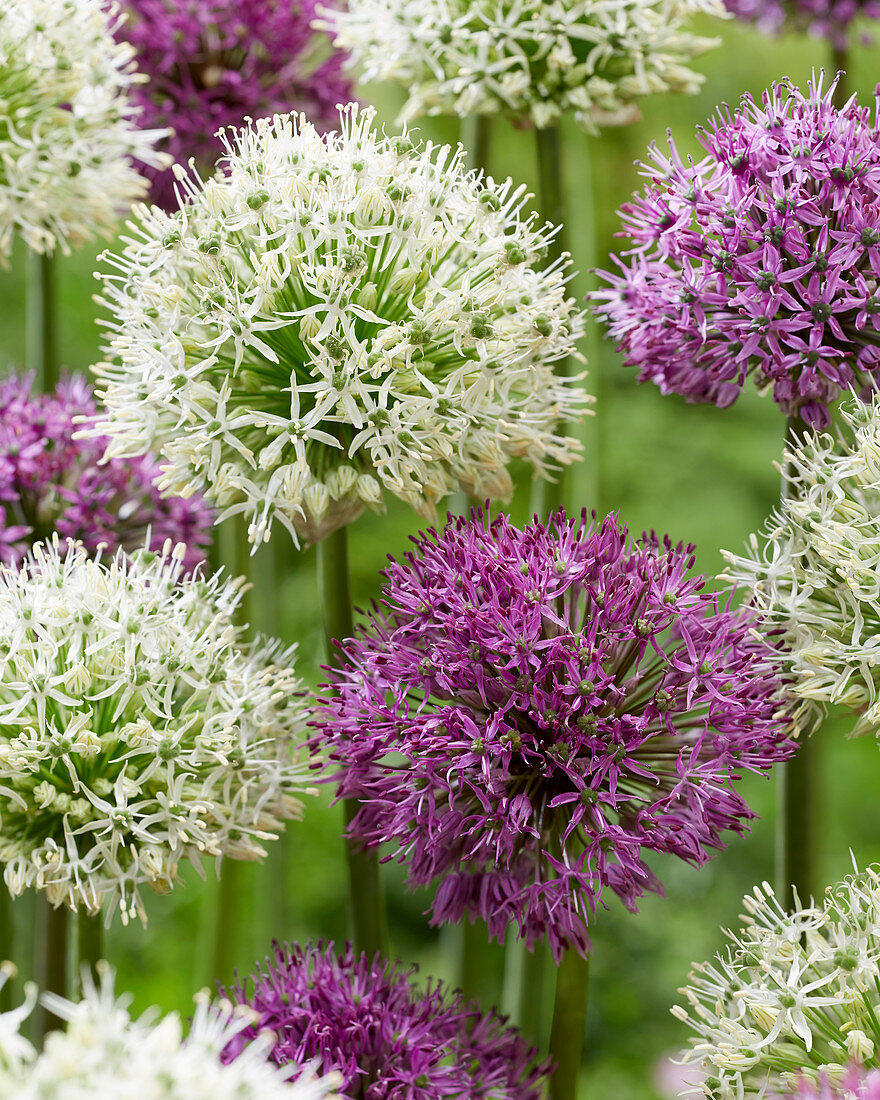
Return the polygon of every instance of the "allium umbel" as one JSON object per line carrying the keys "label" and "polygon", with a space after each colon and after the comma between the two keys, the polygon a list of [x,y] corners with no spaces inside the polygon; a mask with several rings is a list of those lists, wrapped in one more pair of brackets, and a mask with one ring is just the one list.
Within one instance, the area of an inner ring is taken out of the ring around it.
{"label": "allium umbel", "polygon": [[[784,1095],[811,1096],[799,1091],[805,1078],[841,1084],[850,1074],[853,1061],[869,1071],[877,1069],[880,1038],[880,868],[873,866],[828,889],[822,904],[805,906],[792,913],[781,907],[767,882],[743,900],[747,912],[741,930],[727,933],[732,945],[711,962],[696,967],[682,993],[689,1004],[672,1011],[696,1033],[685,1061],[699,1063],[707,1075],[702,1090],[713,1100]],[[849,1092],[830,1092],[830,1096],[849,1097]],[[826,1092],[815,1094],[825,1100]]]}
{"label": "allium umbel", "polygon": [[108,455],[130,455],[157,448],[166,460],[165,487],[183,495],[200,490],[227,515],[245,512],[254,544],[266,540],[276,519],[297,539],[319,540],[392,492],[425,515],[460,483],[478,496],[503,496],[513,488],[506,468],[512,456],[526,457],[541,473],[574,459],[580,445],[558,431],[559,421],[575,420],[588,399],[577,380],[556,376],[552,365],[574,353],[584,317],[566,291],[568,260],[538,269],[554,230],[523,213],[527,193],[508,181],[498,186],[464,170],[461,151],[379,136],[371,128],[375,112],[350,105],[341,112],[339,133],[321,134],[302,117],[275,116],[228,137],[227,176],[187,183],[189,200],[175,216],[141,208],[120,255],[107,258],[103,302],[110,312],[110,361],[97,366],[108,414],[97,429],[112,436]]}
{"label": "allium umbel", "polygon": [[579,124],[593,133],[602,125],[628,123],[638,118],[638,101],[648,95],[670,92],[696,93],[705,78],[687,66],[719,41],[695,35],[686,29],[688,19],[697,13],[725,14],[719,0],[614,0],[605,4],[587,0],[528,0],[500,5],[488,0],[351,0],[339,9],[324,9],[321,25],[335,33],[335,42],[361,64],[365,80],[392,80],[404,86],[409,94],[403,118],[442,114],[502,114],[544,128],[572,113]]}
{"label": "allium umbel", "polygon": [[617,261],[620,273],[603,273],[610,288],[595,293],[598,309],[640,380],[655,381],[664,393],[679,393],[691,401],[728,406],[736,400],[750,374],[762,391],[770,390],[786,417],[800,416],[809,427],[822,428],[842,390],[875,386],[880,364],[880,138],[870,110],[852,100],[841,110],[832,105],[834,85],[824,92],[821,77],[804,94],[787,82],[775,84],[757,105],[747,94],[736,112],[724,108],[699,136],[707,155],[696,163],[680,156],[670,136],[668,155],[652,146],[651,162],[642,166],[648,185],[622,212],[631,247]]}
{"label": "allium umbel", "polygon": [[804,1073],[798,1083],[786,1091],[783,1097],[778,1098],[774,1095],[773,1100],[880,1100],[880,1071],[876,1068],[867,1070],[859,1062],[845,1068],[835,1066],[831,1072],[825,1070],[818,1073],[809,1070]]}
{"label": "allium umbel", "polygon": [[318,715],[319,739],[327,742],[341,796],[360,803],[350,834],[368,846],[389,845],[390,856],[406,862],[412,885],[437,885],[431,912],[434,923],[483,917],[499,940],[514,923],[530,945],[545,936],[558,957],[569,946],[584,954],[589,950],[588,923],[607,886],[632,910],[643,891],[663,889],[643,858],[648,851],[669,852],[698,865],[721,847],[723,830],[743,831],[752,813],[731,785],[745,771],[763,772],[792,752],[781,710],[780,660],[777,651],[757,632],[754,616],[721,604],[690,574],[693,550],[650,535],[632,541],[611,515],[598,526],[557,513],[548,524],[516,529],[503,516],[489,523],[478,513],[417,538],[413,553],[387,567],[381,601],[355,638],[342,643],[346,661]]}
{"label": "allium umbel", "polygon": [[108,917],[118,903],[124,919],[144,914],[138,888],[145,883],[162,893],[173,887],[181,860],[188,858],[199,867],[203,857],[261,858],[263,841],[275,839],[285,820],[299,816],[307,766],[293,755],[308,710],[292,666],[292,651],[262,640],[246,645],[232,619],[243,581],[182,576],[182,546],[158,556],[144,551],[129,560],[121,550],[110,563],[96,561],[75,544],[62,551],[56,545],[38,546],[20,569],[0,567],[0,855],[5,881],[13,896],[34,885],[51,903],[95,913],[109,900]]}
{"label": "allium umbel", "polygon": [[135,79],[131,48],[114,42],[112,32],[119,20],[117,5],[101,0],[5,0],[0,6],[0,258],[8,258],[14,236],[19,234],[33,251],[50,254],[58,246],[64,253],[97,236],[109,236],[132,203],[146,194],[147,184],[134,165],[158,166],[167,162],[153,147],[163,133],[136,126],[138,110],[129,96]]}
{"label": "allium umbel", "polygon": [[334,1078],[319,1079],[305,1070],[295,1084],[290,1082],[292,1071],[278,1069],[267,1061],[268,1043],[264,1036],[247,1045],[237,1061],[225,1065],[220,1058],[226,1046],[251,1024],[254,1014],[233,1008],[227,1001],[212,1005],[205,996],[198,996],[194,1016],[186,1034],[176,1012],[160,1017],[155,1009],[133,1019],[129,1011],[131,996],[114,994],[112,973],[100,962],[101,984],[97,989],[86,974],[82,1001],[74,1003],[54,994],[43,995],[44,1004],[67,1024],[66,1029],[50,1032],[40,1055],[30,1047],[25,1058],[5,1066],[0,1061],[0,1100],[135,1100],[333,1100]]}
{"label": "allium umbel", "polygon": [[436,1100],[449,1097],[464,1100],[543,1100],[546,1065],[538,1065],[538,1054],[495,1012],[484,1014],[476,1004],[466,1004],[460,993],[447,991],[438,982],[419,988],[414,981],[414,973],[379,959],[355,958],[349,946],[338,956],[333,943],[302,946],[275,947],[274,956],[229,995],[256,1015],[253,1024],[228,1046],[226,1058],[234,1058],[243,1041],[265,1034],[272,1035],[271,1061],[280,1066],[297,1066],[315,1059],[325,1072],[332,1070],[341,1074],[340,1100]]}
{"label": "allium umbel", "polygon": [[834,46],[843,49],[847,48],[850,26],[854,20],[861,18],[877,19],[880,15],[880,4],[875,0],[723,0],[729,12],[741,20],[754,23],[762,32],[774,35],[787,32],[806,32],[812,37],[828,39]]}
{"label": "allium umbel", "polygon": [[807,712],[838,703],[860,714],[855,732],[880,733],[880,667],[880,576],[877,565],[880,548],[880,404],[876,398],[867,404],[855,398],[841,408],[840,427],[835,434],[809,434],[784,453],[784,468],[791,487],[759,536],[752,535],[746,555],[727,554],[732,576],[748,592],[753,603],[785,632],[792,675],[790,690]]}
{"label": "allium umbel", "polygon": [[94,423],[98,411],[89,386],[75,377],[60,383],[53,394],[32,394],[30,377],[12,376],[0,383],[0,559],[11,564],[19,563],[35,542],[49,539],[55,534],[81,542],[89,552],[112,556],[120,546],[127,551],[143,549],[149,532],[149,549],[159,552],[167,539],[187,545],[184,566],[189,571],[203,561],[213,517],[201,498],[162,497],[156,486],[160,476],[159,464],[151,456],[103,461],[106,438],[81,438],[83,420]]}
{"label": "allium umbel", "polygon": [[[326,35],[311,28],[317,0],[135,0],[124,0],[125,21],[117,31],[117,38],[134,46],[139,71],[150,78],[134,92],[145,124],[172,130],[161,147],[185,165],[193,158],[202,174],[209,174],[224,150],[216,132],[221,128],[242,125],[246,120],[291,110],[302,111],[316,126],[331,127],[337,120],[336,104],[352,100],[350,81],[341,72],[344,55],[332,49]],[[148,170],[152,200],[167,209],[177,209],[172,171]]]}

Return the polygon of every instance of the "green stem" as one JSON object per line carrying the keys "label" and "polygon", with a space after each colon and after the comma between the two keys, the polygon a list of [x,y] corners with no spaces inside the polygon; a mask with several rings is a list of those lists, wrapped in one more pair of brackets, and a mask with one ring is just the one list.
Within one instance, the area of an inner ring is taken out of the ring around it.
{"label": "green stem", "polygon": [[[63,907],[54,908],[41,893],[38,897],[35,973],[37,983],[41,991],[55,993],[61,996],[67,996],[68,910]],[[62,1022],[44,1008],[40,1007],[37,1012],[37,1039],[39,1043],[47,1033],[62,1027]]]}
{"label": "green stem", "polygon": [[104,956],[102,913],[91,915],[82,910],[78,915],[77,922],[78,957],[78,978],[82,978],[84,968],[88,967],[93,980],[97,981],[97,964]]}
{"label": "green stem", "polygon": [[473,922],[465,918],[458,927],[459,939],[457,983],[467,1001],[476,1001],[485,1010],[500,1007],[504,975],[505,955],[504,948],[499,944],[491,942],[486,922],[480,919]]}
{"label": "green stem", "polygon": [[[793,889],[802,904],[808,904],[811,897],[815,897],[820,886],[816,874],[817,800],[817,757],[819,750],[818,727],[801,731],[796,754],[777,770],[776,878],[778,896],[782,905],[795,905]],[[798,416],[788,419],[786,434],[786,448],[796,448],[805,433],[811,431]],[[782,496],[790,495],[791,483],[784,476],[782,484]]]}
{"label": "green stem", "polygon": [[[4,883],[0,882],[0,962],[12,962],[14,955],[14,928],[11,896]],[[0,1012],[8,1011],[12,1006],[12,981],[10,976],[4,983],[0,992]]]}
{"label": "green stem", "polygon": [[485,175],[489,174],[489,160],[491,148],[492,117],[484,114],[469,115],[461,120],[460,133],[461,143],[465,150],[468,166],[471,170],[482,171]]}
{"label": "green stem", "polygon": [[[348,558],[347,529],[343,526],[316,544],[318,582],[328,664],[337,668],[343,659],[340,651],[333,643],[353,636],[353,625]],[[349,881],[350,909],[353,933],[353,944],[356,952],[365,952],[371,956],[377,952],[386,953],[385,914],[377,854],[363,852],[353,840],[346,840]],[[357,803],[346,799],[343,803],[346,832],[358,809]]]}
{"label": "green stem", "polygon": [[518,1000],[517,1025],[520,1031],[533,1043],[543,1049],[544,1030],[546,1026],[545,1017],[546,1006],[544,992],[549,950],[545,942],[539,940],[531,951],[524,949],[521,972],[521,981]]}
{"label": "green stem", "polygon": [[57,327],[57,293],[55,260],[53,256],[29,252],[27,258],[26,287],[26,366],[28,371],[34,373],[36,389],[43,392],[50,392],[55,389],[59,379]]}
{"label": "green stem", "polygon": [[832,44],[831,69],[832,76],[840,74],[833,98],[834,106],[842,108],[852,93],[852,88],[851,84],[849,50],[847,45]]}
{"label": "green stem", "polygon": [[589,958],[585,959],[571,950],[565,954],[557,970],[556,988],[550,1044],[550,1057],[556,1067],[550,1079],[550,1100],[576,1100],[584,1045],[589,977]]}

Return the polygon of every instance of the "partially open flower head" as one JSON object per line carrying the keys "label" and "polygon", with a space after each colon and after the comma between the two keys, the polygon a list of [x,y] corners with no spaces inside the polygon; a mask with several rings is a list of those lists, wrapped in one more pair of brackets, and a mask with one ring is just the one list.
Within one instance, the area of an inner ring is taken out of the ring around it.
{"label": "partially open flower head", "polygon": [[633,541],[611,515],[600,526],[557,513],[548,524],[515,528],[502,516],[489,523],[478,513],[415,540],[415,551],[387,568],[381,601],[355,638],[343,643],[346,660],[318,714],[319,740],[327,742],[342,795],[361,803],[350,832],[371,847],[383,844],[408,867],[411,884],[437,884],[432,913],[434,923],[482,917],[500,939],[510,921],[530,943],[546,936],[557,955],[569,947],[588,952],[588,924],[606,886],[634,910],[642,892],[662,888],[643,858],[650,851],[669,852],[698,865],[721,847],[724,830],[742,831],[752,814],[731,783],[747,771],[762,771],[789,755],[778,652],[757,632],[753,615],[724,606],[690,572],[693,549],[648,535]]}
{"label": "partially open flower head", "polygon": [[14,895],[33,885],[53,903],[94,913],[108,900],[108,917],[119,904],[124,919],[144,914],[138,888],[145,883],[162,893],[173,887],[180,860],[209,857],[260,858],[263,841],[275,838],[285,819],[298,816],[306,764],[293,755],[308,712],[289,651],[261,639],[247,646],[232,620],[242,582],[182,575],[183,547],[98,562],[75,543],[61,549],[57,543],[37,546],[20,568],[0,567],[0,855],[6,884]]}
{"label": "partially open flower head", "polygon": [[782,33],[806,33],[815,38],[826,38],[833,46],[845,50],[848,46],[852,23],[858,19],[877,19],[880,15],[880,4],[875,0],[724,0],[729,12],[743,21],[753,23],[764,33],[775,35]]}
{"label": "partially open flower head", "polygon": [[129,1012],[131,997],[115,995],[112,972],[100,962],[101,982],[97,988],[87,974],[82,999],[75,1003],[53,994],[43,995],[44,1004],[66,1024],[66,1028],[49,1033],[42,1052],[6,1072],[0,1067],[0,1100],[135,1100],[334,1100],[335,1077],[316,1078],[309,1069],[299,1069],[297,1082],[292,1082],[293,1069],[280,1070],[268,1061],[269,1042],[263,1036],[243,1046],[240,1058],[225,1065],[220,1055],[252,1022],[254,1014],[235,1009],[227,1002],[211,1003],[205,994],[198,997],[194,1016],[187,1032],[176,1012],[163,1017],[154,1009],[135,1019]]}
{"label": "partially open flower head", "polygon": [[129,95],[135,76],[130,47],[114,42],[112,32],[118,21],[117,5],[100,0],[4,0],[0,7],[0,258],[7,258],[17,234],[36,252],[51,253],[57,247],[66,252],[97,236],[109,236],[133,202],[144,196],[148,185],[134,163],[157,166],[167,162],[153,147],[164,132],[139,128],[136,123],[137,109]]}
{"label": "partially open flower head", "polygon": [[866,403],[854,398],[840,408],[839,429],[834,433],[809,433],[784,455],[784,467],[791,487],[759,536],[752,536],[745,555],[726,554],[734,580],[749,591],[752,602],[786,633],[786,656],[792,671],[790,690],[801,703],[800,725],[812,728],[817,714],[831,704],[844,706],[860,715],[854,732],[880,734],[880,576],[876,567],[880,548],[880,398]]}
{"label": "partially open flower head", "polygon": [[[303,111],[316,126],[335,126],[338,104],[352,99],[350,83],[341,71],[345,55],[332,49],[327,35],[311,27],[317,9],[314,0],[138,0],[122,0],[126,20],[117,29],[117,38],[134,46],[138,70],[150,78],[136,89],[135,98],[142,111],[141,124],[171,129],[161,147],[183,164],[194,158],[201,173],[210,173],[224,149],[216,133],[221,127],[242,125],[246,120],[291,110]],[[171,170],[147,170],[151,183],[151,200],[169,210],[177,207]]]}
{"label": "partially open flower head", "polygon": [[[783,1095],[827,1097],[825,1092],[799,1092],[807,1079],[817,1084],[821,1078],[838,1088],[850,1074],[853,1061],[868,1070],[878,1067],[880,988],[880,867],[874,865],[827,890],[823,904],[811,904],[787,913],[766,882],[743,900],[746,910],[741,929],[727,933],[732,945],[711,962],[697,966],[682,991],[688,1006],[676,1006],[672,1012],[695,1032],[686,1061],[699,1063],[705,1072],[704,1093],[713,1100]],[[830,1096],[850,1097],[848,1091],[830,1092]]]}
{"label": "partially open flower head", "polygon": [[436,1100],[447,1097],[474,1100],[543,1100],[547,1066],[538,1062],[538,1053],[495,1012],[485,1013],[438,983],[418,986],[414,972],[377,958],[355,957],[348,945],[339,956],[332,943],[304,946],[276,946],[273,957],[229,994],[233,1001],[251,1011],[254,1022],[229,1044],[225,1057],[234,1060],[245,1041],[271,1034],[270,1061],[279,1066],[299,1066],[312,1061],[341,1075],[340,1100]]}
{"label": "partially open flower head", "polygon": [[642,193],[621,210],[631,246],[616,261],[620,272],[603,274],[610,287],[593,294],[612,336],[644,379],[694,402],[728,406],[736,400],[751,374],[761,391],[770,391],[785,416],[800,416],[811,428],[823,428],[842,390],[876,386],[880,367],[880,144],[873,112],[852,100],[841,110],[833,105],[834,84],[824,91],[821,78],[810,84],[806,95],[786,81],[773,85],[756,104],[748,94],[734,113],[725,107],[699,136],[707,155],[695,163],[679,154],[670,136],[668,154],[653,146],[642,172],[648,181]]}
{"label": "partially open flower head", "polygon": [[108,412],[96,429],[112,436],[109,455],[137,454],[156,447],[167,461],[165,487],[185,495],[199,489],[228,514],[247,513],[253,543],[267,539],[276,518],[298,539],[319,540],[392,492],[424,514],[460,483],[479,496],[502,496],[511,489],[507,466],[512,456],[526,457],[540,472],[574,459],[579,446],[557,429],[559,421],[576,419],[587,400],[577,380],[556,376],[553,363],[573,354],[584,319],[566,290],[566,260],[547,269],[538,267],[553,232],[522,212],[527,195],[509,181],[497,186],[465,171],[460,152],[379,136],[371,128],[374,112],[351,105],[341,113],[340,130],[323,136],[302,117],[276,116],[230,136],[226,176],[188,183],[189,200],[175,216],[142,208],[120,255],[108,259],[103,292],[111,317],[110,361],[97,367]]}
{"label": "partially open flower head", "polygon": [[158,462],[151,455],[103,460],[106,438],[82,438],[83,422],[95,422],[97,408],[89,386],[76,377],[61,382],[53,394],[32,394],[32,378],[12,375],[0,383],[0,559],[7,563],[18,564],[35,542],[50,539],[55,533],[82,542],[88,551],[112,556],[120,546],[129,551],[143,549],[149,533],[149,549],[159,552],[166,540],[187,545],[184,566],[189,572],[203,561],[213,517],[199,494],[186,499],[176,496],[163,496],[156,487],[161,475]]}
{"label": "partially open flower head", "polygon": [[339,10],[325,8],[321,24],[335,33],[336,44],[352,53],[367,80],[392,80],[405,86],[408,96],[403,118],[442,114],[503,114],[518,123],[546,127],[570,114],[591,133],[603,125],[629,123],[639,118],[638,102],[646,96],[670,92],[696,93],[705,78],[688,67],[696,57],[719,42],[690,32],[687,21],[698,12],[721,16],[725,11],[719,0],[613,0],[607,4],[586,0],[525,0],[515,3],[486,0],[351,0]]}

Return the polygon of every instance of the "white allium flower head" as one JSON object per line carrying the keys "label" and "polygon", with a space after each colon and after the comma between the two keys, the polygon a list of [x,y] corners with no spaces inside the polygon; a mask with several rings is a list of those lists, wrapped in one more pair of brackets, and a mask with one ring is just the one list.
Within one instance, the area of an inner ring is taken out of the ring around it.
{"label": "white allium flower head", "polygon": [[815,1081],[820,1071],[833,1078],[857,1057],[868,1068],[877,1067],[880,1031],[880,865],[856,873],[827,890],[824,901],[786,912],[766,882],[744,898],[743,927],[727,933],[732,945],[712,961],[695,967],[681,993],[688,1002],[671,1010],[695,1032],[684,1062],[699,1064],[705,1075],[703,1091],[714,1100],[782,1095],[805,1076]]}
{"label": "white allium flower head", "polygon": [[93,560],[79,543],[61,547],[38,544],[22,568],[0,567],[0,855],[6,884],[14,896],[34,885],[54,904],[95,913],[107,902],[107,920],[119,904],[124,921],[136,914],[145,919],[138,888],[144,883],[163,893],[173,886],[181,859],[188,858],[199,867],[202,857],[261,858],[263,841],[275,838],[285,819],[298,817],[308,774],[307,758],[299,759],[296,743],[304,739],[309,710],[292,666],[293,652],[261,638],[246,645],[232,619],[242,581],[182,575],[183,545],[156,555],[141,551],[128,560],[123,550],[109,563]]}
{"label": "white allium flower head", "polygon": [[802,713],[810,720],[815,710],[838,703],[860,714],[855,732],[880,732],[880,433],[880,399],[866,402],[856,398],[841,407],[841,427],[836,435],[808,433],[794,450],[787,450],[782,464],[792,488],[759,537],[752,535],[745,555],[726,554],[734,580],[749,591],[753,602],[785,628],[793,679],[790,689],[802,703]]}
{"label": "white allium flower head", "polygon": [[719,43],[686,30],[687,19],[699,11],[722,17],[726,11],[719,0],[506,0],[351,0],[342,9],[324,8],[317,26],[334,34],[336,46],[348,50],[367,80],[391,80],[405,86],[408,96],[402,118],[441,114],[502,114],[544,129],[570,113],[588,131],[595,132],[600,126],[626,124],[638,118],[638,101],[648,95],[669,92],[696,93],[705,78],[687,67],[695,57]]}
{"label": "white allium flower head", "polygon": [[187,1035],[177,1014],[162,1017],[154,1010],[134,1019],[129,1012],[131,997],[114,995],[112,971],[101,963],[101,986],[96,987],[86,975],[83,997],[77,1004],[47,993],[42,999],[50,1010],[68,1023],[65,1030],[51,1032],[41,1054],[0,1074],[0,1100],[144,1100],[332,1100],[331,1094],[338,1083],[333,1077],[318,1078],[309,1074],[292,1083],[288,1080],[297,1067],[276,1068],[266,1060],[270,1042],[252,1042],[237,1059],[225,1065],[220,1059],[226,1046],[251,1021],[227,1002],[211,1003],[206,995],[198,996],[193,1020]]}
{"label": "white allium flower head", "polygon": [[48,254],[58,247],[65,252],[97,236],[109,236],[129,207],[146,193],[147,184],[136,169],[134,161],[159,167],[168,161],[153,145],[165,132],[138,129],[136,108],[127,96],[130,85],[139,78],[134,71],[132,47],[115,41],[112,33],[119,20],[117,5],[99,0],[0,0],[0,258],[8,257],[14,236],[19,234],[32,250]]}
{"label": "white allium flower head", "polygon": [[386,490],[431,517],[437,501],[461,484],[478,498],[505,496],[512,488],[506,465],[520,455],[542,472],[574,459],[580,445],[558,432],[558,421],[575,420],[588,402],[578,379],[558,377],[552,365],[575,353],[584,315],[567,294],[568,257],[541,270],[539,265],[555,230],[523,212],[527,194],[508,180],[498,185],[464,169],[461,152],[377,134],[372,128],[374,112],[352,104],[341,110],[340,131],[322,135],[302,116],[276,116],[227,135],[226,167],[214,180],[185,179],[180,211],[172,215],[140,206],[121,255],[106,257],[104,304],[110,312],[109,361],[96,366],[108,415],[94,430],[112,436],[108,454],[131,455],[159,449],[167,462],[163,488],[185,495],[200,489],[227,515],[246,512],[253,544],[268,539],[275,518],[297,537],[313,542],[353,519],[365,506],[379,508]]}

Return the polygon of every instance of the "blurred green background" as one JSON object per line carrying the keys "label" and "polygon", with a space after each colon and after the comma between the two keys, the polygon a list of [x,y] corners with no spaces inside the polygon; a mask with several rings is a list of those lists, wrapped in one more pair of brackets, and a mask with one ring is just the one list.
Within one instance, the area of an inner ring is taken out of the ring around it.
{"label": "blurred green background", "polygon": [[[713,577],[722,570],[721,548],[737,549],[762,524],[778,495],[783,418],[774,405],[751,390],[730,410],[691,406],[636,382],[608,341],[601,341],[587,386],[600,397],[587,432],[596,433],[602,510],[616,509],[633,531],[651,528],[697,545],[698,569]],[[668,1014],[692,961],[706,958],[723,944],[720,928],[736,922],[742,893],[773,873],[774,783],[753,778],[742,784],[759,817],[749,837],[732,839],[729,850],[700,870],[668,858],[654,861],[667,896],[645,898],[638,916],[628,915],[612,897],[596,918],[583,1096],[644,1100],[661,1095],[656,1081],[658,1063],[686,1043],[685,1029]],[[604,264],[618,226],[615,210],[639,184],[635,160],[670,127],[680,150],[697,153],[696,128],[723,102],[734,105],[746,90],[757,97],[773,78],[789,77],[804,86],[812,70],[829,64],[830,48],[821,41],[789,38],[773,41],[732,21],[698,29],[721,35],[723,45],[697,62],[708,78],[699,97],[648,99],[641,123],[591,138],[572,127],[565,132],[569,240],[580,274],[573,285],[580,296],[590,287],[589,268]],[[345,873],[339,814],[326,793],[308,804],[304,821],[293,825],[262,868],[235,868],[240,930],[235,960],[246,971],[277,939],[346,938]],[[148,898],[149,925],[113,926],[107,937],[108,956],[119,970],[118,988],[132,990],[137,1009],[153,1004],[187,1013],[195,989],[232,976],[211,974],[211,933],[217,884],[212,867],[205,884],[189,869],[171,896]],[[832,881],[850,868],[850,849],[862,865],[880,856],[880,757],[874,742],[848,740],[846,721],[834,721],[822,730],[822,796],[817,806],[823,881]],[[299,643],[300,672],[315,684],[323,657],[312,550],[300,554],[277,544],[254,561],[256,576],[273,556],[274,581],[256,592],[261,628]],[[393,950],[404,960],[418,962],[423,973],[455,980],[456,931],[431,931],[423,914],[428,898],[405,891],[401,867],[385,866]],[[95,252],[61,260],[61,355],[68,369],[85,371],[98,355],[99,336],[93,303]],[[362,606],[376,593],[385,554],[400,554],[419,523],[404,507],[393,503],[384,517],[365,516],[350,529],[356,602]],[[19,253],[9,270],[1,272],[0,366],[22,362],[24,335],[23,263]],[[495,125],[490,173],[536,185],[532,135]],[[851,80],[863,103],[871,103],[878,72],[875,49],[860,43],[852,52]],[[387,127],[392,130],[399,100],[392,88],[364,88],[362,98],[374,100]],[[457,140],[459,126],[450,120],[430,120],[420,128],[431,139]],[[524,474],[511,509],[517,520],[528,518],[528,485]],[[500,977],[503,957],[497,949],[489,955]],[[16,903],[20,921],[27,922],[28,906]]]}

